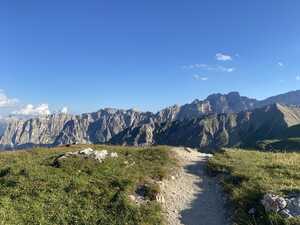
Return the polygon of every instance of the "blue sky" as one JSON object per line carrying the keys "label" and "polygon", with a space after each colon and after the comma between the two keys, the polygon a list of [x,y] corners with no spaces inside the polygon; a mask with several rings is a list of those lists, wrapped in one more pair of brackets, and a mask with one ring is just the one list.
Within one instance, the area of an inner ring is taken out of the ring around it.
{"label": "blue sky", "polygon": [[87,1],[61,0],[44,1],[32,0],[5,0],[0,2],[0,92],[0,115],[14,111],[19,111],[30,103],[32,112],[41,104],[48,104],[52,112],[65,106],[75,113],[94,111],[104,107],[133,108],[155,111],[169,105],[189,102],[196,98],[201,99],[214,92],[238,91],[242,94],[260,99],[272,95],[300,88],[300,25],[300,2],[283,0],[273,1],[208,0],[166,1],[142,1],[138,0],[118,1],[91,0]]}

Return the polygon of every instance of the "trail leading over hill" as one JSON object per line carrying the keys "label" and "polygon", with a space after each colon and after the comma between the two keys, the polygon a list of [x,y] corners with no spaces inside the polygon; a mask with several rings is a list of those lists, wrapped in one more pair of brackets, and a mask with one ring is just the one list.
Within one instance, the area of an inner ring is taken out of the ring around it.
{"label": "trail leading over hill", "polygon": [[162,194],[164,198],[163,207],[166,219],[170,225],[228,225],[228,221],[226,221],[226,215],[224,205],[224,200],[219,186],[214,178],[208,177],[205,173],[204,168],[208,159],[207,155],[194,151],[187,151],[182,148],[175,148],[171,151],[174,151],[179,162],[180,168],[176,175],[172,179],[164,181],[161,185]]}

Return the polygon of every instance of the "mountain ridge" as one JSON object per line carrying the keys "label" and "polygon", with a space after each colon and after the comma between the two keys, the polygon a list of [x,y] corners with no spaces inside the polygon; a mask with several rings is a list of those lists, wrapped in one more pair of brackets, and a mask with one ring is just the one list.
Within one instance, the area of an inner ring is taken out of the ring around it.
{"label": "mountain ridge", "polygon": [[[300,90],[276,96],[271,97],[261,101],[243,96],[236,92],[230,92],[227,94],[213,94],[202,100],[197,99],[190,103],[181,106],[175,105],[166,108],[156,113],[148,112],[141,112],[131,109],[127,110],[108,108],[99,110],[93,113],[85,113],[80,115],[58,114],[24,120],[11,119],[5,126],[2,123],[2,136],[0,133],[0,148],[5,149],[39,145],[54,146],[58,145],[84,143],[84,144],[103,143],[141,145],[164,144],[182,144],[187,145],[186,141],[179,141],[174,138],[175,134],[171,137],[159,131],[172,126],[173,130],[175,125],[185,127],[185,123],[191,123],[200,120],[204,121],[203,118],[212,118],[205,120],[213,125],[208,128],[198,124],[194,129],[194,131],[186,128],[186,133],[181,132],[180,137],[187,136],[188,131],[191,133],[198,129],[202,126],[202,142],[207,144],[199,144],[196,140],[190,142],[195,144],[191,147],[224,146],[222,138],[231,143],[238,143],[231,138],[242,140],[236,132],[233,132],[234,124],[237,123],[241,133],[245,128],[245,124],[238,121],[242,120],[253,119],[252,126],[257,126],[269,117],[250,116],[252,112],[256,112],[255,115],[260,115],[256,110],[271,104],[281,101],[281,104],[275,105],[275,108],[282,107],[279,111],[287,116],[289,125],[297,125],[300,120],[300,114],[296,108],[292,110],[282,105],[282,101],[288,99],[287,103],[293,103],[293,105],[300,105],[300,99],[291,97],[291,95],[300,96]],[[218,138],[221,140],[216,140],[214,136],[215,132],[219,132]],[[162,137],[170,137],[163,142]]]}

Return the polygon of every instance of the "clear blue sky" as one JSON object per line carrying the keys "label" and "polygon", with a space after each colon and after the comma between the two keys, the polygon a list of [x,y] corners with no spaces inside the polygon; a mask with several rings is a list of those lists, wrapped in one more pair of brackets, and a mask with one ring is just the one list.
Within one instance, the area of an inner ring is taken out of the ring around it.
{"label": "clear blue sky", "polygon": [[[8,98],[17,98],[19,105],[47,103],[53,110],[66,105],[74,112],[93,111],[103,107],[135,108],[154,111],[169,105],[189,102],[196,98],[201,99],[214,92],[240,91],[243,95],[260,98],[300,88],[300,40],[300,2],[284,0],[254,0],[250,1],[232,0],[223,1],[217,0],[188,0],[184,1],[168,0],[161,1],[155,0],[150,1],[136,0],[119,1],[90,0],[86,1],[62,0],[43,1],[33,0],[2,0],[0,4],[0,87]],[[216,58],[216,53],[222,53],[224,62]],[[3,111],[8,109],[0,108]]]}

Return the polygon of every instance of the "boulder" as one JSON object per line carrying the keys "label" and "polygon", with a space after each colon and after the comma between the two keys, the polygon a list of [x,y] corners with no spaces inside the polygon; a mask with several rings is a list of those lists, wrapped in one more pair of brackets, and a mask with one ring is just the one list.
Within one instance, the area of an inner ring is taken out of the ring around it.
{"label": "boulder", "polygon": [[296,217],[300,217],[300,194],[297,194],[291,195],[285,198],[276,195],[270,194],[266,194],[261,202],[267,212],[273,212],[278,213],[282,216],[286,218]]}
{"label": "boulder", "polygon": [[277,213],[282,210],[286,208],[287,204],[286,200],[283,198],[282,197],[271,194],[266,194],[261,202],[267,212],[275,212]]}
{"label": "boulder", "polygon": [[77,153],[84,155],[89,155],[95,152],[93,149],[89,148],[82,150]]}

